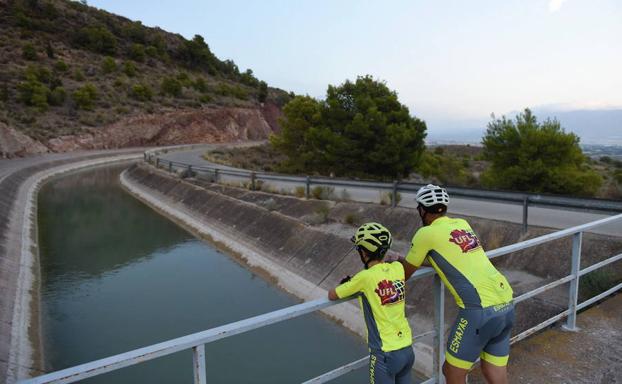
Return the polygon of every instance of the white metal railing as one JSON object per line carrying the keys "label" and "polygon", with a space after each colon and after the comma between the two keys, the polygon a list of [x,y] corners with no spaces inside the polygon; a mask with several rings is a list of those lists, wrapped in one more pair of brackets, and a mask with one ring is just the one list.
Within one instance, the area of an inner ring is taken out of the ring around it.
{"label": "white metal railing", "polygon": [[[351,300],[354,296],[343,300],[331,301],[321,299],[303,303],[182,337],[40,376],[22,381],[20,383],[69,383],[147,361],[187,349],[193,349],[194,383],[199,384],[206,384],[205,344],[229,337],[275,323],[291,319]],[[588,273],[622,259],[622,254],[616,255],[583,269],[580,268],[580,260],[583,231],[622,220],[622,214],[603,219],[503,247],[487,252],[490,258],[497,257],[569,236],[573,236],[571,273],[567,276],[516,297],[513,303],[518,303],[562,284],[570,282],[568,309],[521,333],[512,337],[511,343],[517,342],[567,316],[568,318],[564,328],[568,330],[576,330],[576,312],[621,289],[622,283],[582,303],[577,303],[579,282],[580,277]],[[434,275],[434,329],[416,336],[418,338],[434,335],[433,376],[424,383],[439,383],[443,381],[442,368],[444,357],[444,285],[432,268],[423,268],[416,271],[410,280],[415,280]],[[367,356],[307,381],[304,383],[324,383],[364,366],[367,362]]]}

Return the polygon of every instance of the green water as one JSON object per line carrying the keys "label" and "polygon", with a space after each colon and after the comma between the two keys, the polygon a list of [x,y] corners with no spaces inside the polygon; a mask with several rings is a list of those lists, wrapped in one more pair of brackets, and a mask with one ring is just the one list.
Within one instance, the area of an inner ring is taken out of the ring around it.
{"label": "green water", "polygon": [[[50,182],[39,192],[39,229],[42,270],[42,320],[46,370],[57,370],[210,328],[296,304],[298,300],[274,287],[265,280],[242,267],[217,250],[200,241],[125,193],[119,186],[118,175],[123,168],[116,167],[79,172]],[[367,348],[359,339],[318,314],[312,314],[206,345],[207,380],[213,383],[291,383],[300,382],[364,356]],[[112,372],[86,381],[94,383],[192,383],[192,352],[184,351],[146,363]],[[359,383],[368,381],[366,370],[361,369],[333,382],[340,383]]]}

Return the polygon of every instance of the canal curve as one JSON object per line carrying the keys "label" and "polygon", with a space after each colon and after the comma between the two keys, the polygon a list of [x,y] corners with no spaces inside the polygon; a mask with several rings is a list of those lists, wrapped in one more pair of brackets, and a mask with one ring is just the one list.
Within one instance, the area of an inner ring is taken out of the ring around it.
{"label": "canal curve", "polygon": [[[51,181],[39,193],[38,210],[41,270],[41,312],[45,370],[56,370],[170,339],[296,304],[300,301],[273,286],[269,282],[238,264],[224,253],[201,241],[124,192],[118,182],[119,173],[125,168],[116,166],[77,172]],[[218,383],[282,383],[300,382],[366,355],[366,347],[360,339],[319,314],[313,314],[206,345],[207,380]],[[192,358],[189,350],[87,380],[92,383],[134,383],[139,382],[192,383]],[[335,383],[353,383],[366,381],[366,370],[362,369],[339,379]]]}

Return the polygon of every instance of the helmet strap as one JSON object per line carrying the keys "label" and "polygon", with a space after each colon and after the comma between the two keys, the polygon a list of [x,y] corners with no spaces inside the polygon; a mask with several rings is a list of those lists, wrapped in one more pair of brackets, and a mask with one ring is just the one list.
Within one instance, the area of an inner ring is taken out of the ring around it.
{"label": "helmet strap", "polygon": [[363,251],[359,251],[359,254],[361,262],[364,264],[365,269],[368,269],[368,265],[371,260],[370,258],[367,258],[367,260],[365,260],[364,252]]}
{"label": "helmet strap", "polygon": [[[428,211],[424,208],[419,205],[417,208],[419,215],[422,221],[423,226],[427,226],[426,220],[425,220],[428,213]],[[420,212],[423,211],[423,214]]]}

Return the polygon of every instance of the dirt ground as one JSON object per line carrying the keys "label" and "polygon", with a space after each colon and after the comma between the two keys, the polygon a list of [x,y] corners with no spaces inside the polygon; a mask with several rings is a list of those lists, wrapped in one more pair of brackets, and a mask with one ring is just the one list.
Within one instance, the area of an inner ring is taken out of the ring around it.
{"label": "dirt ground", "polygon": [[[577,326],[581,329],[577,332],[566,332],[558,325],[526,339],[514,345],[511,350],[509,367],[510,383],[590,383],[609,384],[622,383],[622,294],[619,294],[578,315]],[[485,383],[478,367],[470,376],[469,383]]]}

